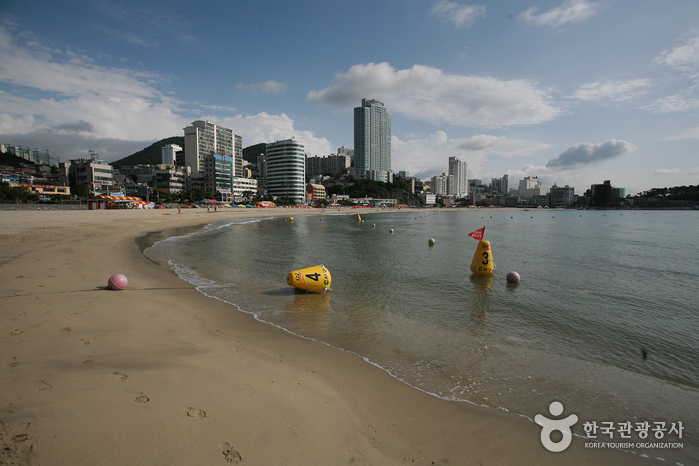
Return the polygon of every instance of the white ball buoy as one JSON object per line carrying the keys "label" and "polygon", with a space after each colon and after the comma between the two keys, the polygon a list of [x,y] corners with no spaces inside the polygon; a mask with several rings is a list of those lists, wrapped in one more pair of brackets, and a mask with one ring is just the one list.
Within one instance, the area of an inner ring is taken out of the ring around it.
{"label": "white ball buoy", "polygon": [[428,241],[428,242],[430,246],[434,246],[436,242],[434,238],[430,238]]}
{"label": "white ball buoy", "polygon": [[394,233],[394,231],[395,230],[391,229],[390,228],[389,233],[393,234],[391,233]]}
{"label": "white ball buoy", "polygon": [[376,223],[372,224],[372,228],[373,227],[377,226],[374,224]]}
{"label": "white ball buoy", "polygon": [[520,275],[516,272],[514,271],[512,271],[507,274],[506,278],[509,283],[519,283],[520,279]]}

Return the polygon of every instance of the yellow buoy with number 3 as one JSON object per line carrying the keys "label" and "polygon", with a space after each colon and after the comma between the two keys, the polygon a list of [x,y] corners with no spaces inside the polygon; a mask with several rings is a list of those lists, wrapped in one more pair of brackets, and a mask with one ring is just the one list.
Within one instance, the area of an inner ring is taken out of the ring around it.
{"label": "yellow buoy with number 3", "polygon": [[295,287],[299,289],[314,292],[320,292],[327,291],[331,284],[331,276],[329,271],[323,265],[319,265],[290,272],[287,276],[287,283],[291,286]]}
{"label": "yellow buoy with number 3", "polygon": [[480,275],[489,275],[493,274],[495,266],[493,259],[490,242],[486,240],[480,240],[474,255],[470,268],[473,273]]}

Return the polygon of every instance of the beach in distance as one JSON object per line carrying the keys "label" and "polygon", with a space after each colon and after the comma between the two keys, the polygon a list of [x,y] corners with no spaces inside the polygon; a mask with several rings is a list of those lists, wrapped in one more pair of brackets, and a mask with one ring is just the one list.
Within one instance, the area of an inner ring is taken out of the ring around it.
{"label": "beach in distance", "polygon": [[[656,460],[614,449],[586,448],[584,439],[575,437],[565,452],[551,453],[541,443],[542,428],[527,418],[501,410],[436,396],[403,382],[361,356],[259,321],[218,298],[208,297],[173,272],[165,257],[141,253],[157,241],[196,232],[213,222],[250,218],[323,216],[339,213],[314,209],[220,209],[215,213],[202,209],[164,210],[50,211],[0,211],[0,464],[202,465],[338,465],[601,464],[650,464]],[[127,276],[128,286],[122,291],[107,290],[108,277],[118,273]],[[363,215],[417,216],[414,211],[396,212],[362,209]],[[341,211],[351,223],[356,210]],[[284,275],[279,276],[279,288],[287,287]],[[550,416],[545,404],[538,413]]]}

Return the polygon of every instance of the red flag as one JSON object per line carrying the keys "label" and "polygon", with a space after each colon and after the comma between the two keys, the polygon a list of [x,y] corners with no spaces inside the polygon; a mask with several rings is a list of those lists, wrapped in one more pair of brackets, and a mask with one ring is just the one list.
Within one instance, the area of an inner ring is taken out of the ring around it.
{"label": "red flag", "polygon": [[480,241],[481,239],[482,241],[484,233],[485,227],[484,225],[484,227],[473,232],[468,235],[469,236]]}

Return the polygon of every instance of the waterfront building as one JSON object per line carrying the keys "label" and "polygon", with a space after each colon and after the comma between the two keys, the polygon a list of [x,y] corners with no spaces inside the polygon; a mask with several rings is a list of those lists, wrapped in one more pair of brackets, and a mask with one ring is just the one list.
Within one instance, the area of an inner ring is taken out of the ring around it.
{"label": "waterfront building", "polygon": [[161,150],[161,164],[166,165],[176,165],[176,159],[178,151],[182,151],[182,149],[179,145],[173,144],[169,144],[163,146]]}
{"label": "waterfront building", "polygon": [[90,159],[77,159],[59,163],[59,172],[61,183],[72,188],[82,185],[88,185],[89,189],[96,194],[102,193],[108,190],[114,186],[113,167],[103,161],[98,159],[98,154],[90,150]]}
{"label": "waterfront building", "polygon": [[204,191],[211,193],[221,193],[223,202],[232,202],[232,179],[234,175],[234,157],[222,153],[215,153],[204,157]]}
{"label": "waterfront building", "polygon": [[621,204],[625,196],[625,188],[616,188],[611,186],[610,180],[606,180],[601,184],[595,184],[591,186],[591,205],[597,207],[617,206]]}
{"label": "waterfront building", "polygon": [[304,203],[305,199],[305,146],[304,142],[289,139],[267,144],[265,159],[266,167],[266,193],[275,197],[288,197],[298,204]]}
{"label": "waterfront building", "polygon": [[550,188],[550,206],[553,207],[566,206],[570,206],[574,205],[575,199],[574,192],[574,188],[567,185],[564,187],[560,187],[555,184]]}
{"label": "waterfront building", "polygon": [[220,126],[208,121],[197,120],[192,123],[191,126],[184,128],[185,150],[185,165],[192,167],[192,173],[204,172],[204,167],[205,157],[215,153],[226,155],[234,159],[234,176],[242,176],[242,137],[234,134],[233,130]]}
{"label": "waterfront building", "polygon": [[541,181],[536,177],[526,177],[519,182],[519,195],[521,199],[527,200],[531,200],[535,196],[541,195]]}
{"label": "waterfront building", "polygon": [[502,193],[507,195],[509,192],[509,178],[507,174],[505,174],[501,179],[501,191]]}
{"label": "waterfront building", "polygon": [[423,193],[419,194],[421,202],[425,205],[435,205],[436,203],[436,196],[435,194],[427,193]]}
{"label": "waterfront building", "polygon": [[391,116],[382,102],[372,99],[363,98],[361,107],[354,107],[354,173],[359,178],[369,178],[385,182],[389,180],[391,172]]}
{"label": "waterfront building", "polygon": [[170,193],[177,193],[183,191],[186,186],[186,176],[184,171],[172,164],[161,164],[156,166],[154,172],[155,188]]}
{"label": "waterfront building", "polygon": [[468,193],[467,162],[459,160],[457,157],[449,157],[449,175],[453,176],[453,189],[450,190],[453,195],[457,198],[464,198]]}
{"label": "waterfront building", "polygon": [[326,197],[326,192],[325,187],[321,184],[314,184],[308,183],[306,186],[306,201],[309,203],[313,203],[318,200],[324,200]]}
{"label": "waterfront building", "polygon": [[253,197],[257,194],[258,190],[258,179],[239,177],[233,177],[232,182],[232,188],[234,201],[240,201],[244,199]]}
{"label": "waterfront building", "polygon": [[[257,157],[258,177],[258,189],[257,194],[260,196],[266,196],[266,180],[267,176],[266,161],[266,156],[264,153],[260,153]],[[266,144],[264,149],[266,152]]]}
{"label": "waterfront building", "polygon": [[440,175],[434,176],[431,179],[431,191],[433,195],[439,196],[443,196],[448,194],[448,187],[447,185],[448,181],[447,176],[444,172]]}

